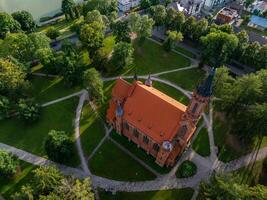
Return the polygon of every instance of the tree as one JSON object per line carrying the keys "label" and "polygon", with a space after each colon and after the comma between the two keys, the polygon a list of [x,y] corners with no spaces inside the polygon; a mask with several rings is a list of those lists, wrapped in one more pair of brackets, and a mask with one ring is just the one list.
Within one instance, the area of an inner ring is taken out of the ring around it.
{"label": "tree", "polygon": [[150,7],[151,5],[151,1],[149,0],[141,0],[140,2],[140,6],[142,9],[146,9]]}
{"label": "tree", "polygon": [[19,165],[18,159],[14,156],[6,151],[0,150],[0,175],[1,177],[10,178],[15,175],[16,172]]}
{"label": "tree", "polygon": [[11,108],[11,104],[8,98],[4,96],[1,96],[0,94],[0,120],[6,118],[8,115]]}
{"label": "tree", "polygon": [[112,56],[110,60],[110,64],[114,70],[118,68],[123,68],[127,67],[131,65],[133,61],[133,54],[134,50],[131,44],[125,43],[126,42],[121,42],[117,44],[116,45],[114,48],[114,52],[113,50]]}
{"label": "tree", "polygon": [[0,94],[11,96],[19,94],[28,86],[28,82],[25,80],[26,76],[26,74],[21,67],[20,67],[12,62],[10,59],[6,59],[0,58],[0,72],[1,70],[0,77]]}
{"label": "tree", "polygon": [[85,21],[88,25],[89,24],[93,22],[97,22],[102,24],[104,25],[103,17],[102,17],[101,13],[97,10],[92,10],[94,11],[90,11],[86,14]]}
{"label": "tree", "polygon": [[118,12],[118,4],[117,0],[87,0],[85,5],[84,8],[84,14],[86,15],[87,12],[94,10],[98,10],[102,15],[106,15],[108,16],[113,12]]}
{"label": "tree", "polygon": [[165,23],[166,17],[167,15],[165,7],[161,5],[155,5],[157,6],[153,6],[150,8],[150,12],[154,21],[155,21],[155,25],[158,26],[164,25]]}
{"label": "tree", "polygon": [[143,42],[146,37],[150,37],[152,35],[152,31],[154,23],[153,19],[150,18],[146,15],[140,16],[139,14],[133,13],[129,15],[128,20],[128,24],[130,31],[136,33],[138,38],[139,38],[140,44]]}
{"label": "tree", "polygon": [[33,184],[35,191],[36,189],[37,194],[46,195],[55,190],[61,183],[61,182],[64,178],[63,174],[56,168],[52,166],[48,167],[40,167],[34,170],[33,173]]}
{"label": "tree", "polygon": [[200,40],[200,37],[206,35],[208,28],[208,22],[207,20],[203,18],[204,19],[199,20],[196,24],[195,29],[195,31],[192,36],[193,40],[198,41]]}
{"label": "tree", "polygon": [[189,16],[191,17],[188,17],[183,25],[182,29],[183,35],[187,38],[191,39],[192,41],[193,37],[194,32],[195,34],[196,28],[196,24],[197,24],[196,20],[194,16]]}
{"label": "tree", "polygon": [[174,8],[170,8],[166,10],[166,26],[168,30],[176,30],[176,27],[174,25],[176,16],[177,16],[178,13]]}
{"label": "tree", "polygon": [[208,62],[208,63],[213,65],[216,67],[220,66],[227,62],[228,62],[235,50],[238,44],[238,40],[236,36],[235,35],[222,32],[218,31],[220,32],[212,32],[205,36],[201,36],[201,41],[203,45],[203,51],[204,57]]}
{"label": "tree", "polygon": [[18,107],[19,117],[27,123],[37,122],[36,121],[40,118],[40,111],[41,113],[40,106],[38,104],[33,102],[34,101],[29,101],[22,99],[20,99],[18,105]]}
{"label": "tree", "polygon": [[250,44],[246,47],[244,52],[243,55],[242,59],[243,63],[248,65],[253,66],[257,65],[257,57],[259,56],[257,56],[261,48],[260,44],[258,42],[254,42]]}
{"label": "tree", "polygon": [[96,22],[92,22],[91,24],[84,25],[81,29],[79,37],[84,47],[87,48],[88,51],[90,55],[90,57],[94,57],[93,56],[97,49],[98,49],[103,46],[104,34],[104,27],[103,25]]}
{"label": "tree", "polygon": [[1,39],[5,38],[6,34],[10,32],[11,33],[20,32],[21,30],[20,24],[10,15],[9,14],[4,12],[0,12],[0,37]]}
{"label": "tree", "polygon": [[42,48],[37,50],[34,55],[34,58],[39,60],[42,65],[44,66],[44,70],[48,73],[52,74],[56,74],[59,73],[60,66],[57,65],[56,61],[57,61],[53,51],[51,48]]}
{"label": "tree", "polygon": [[207,183],[201,182],[200,186],[200,190],[199,194],[198,199],[202,200],[211,199],[217,200],[224,199],[231,200],[242,199],[246,199],[261,200],[265,199],[265,198],[267,194],[267,190],[266,186],[258,185],[257,185],[253,187],[249,187],[248,185],[242,184],[239,183],[239,180],[231,175],[215,175],[210,179],[210,183]]}
{"label": "tree", "polygon": [[173,2],[173,0],[163,0],[163,5],[164,3],[165,7],[169,5],[169,4]]}
{"label": "tree", "polygon": [[48,134],[48,136],[45,142],[45,148],[46,152],[50,159],[51,159],[58,162],[66,162],[71,156],[73,152],[73,143],[70,137],[63,131],[61,131],[51,130]]}
{"label": "tree", "polygon": [[20,25],[22,30],[28,33],[33,32],[36,27],[36,25],[32,15],[27,11],[18,11],[13,13],[12,12],[12,16]]}
{"label": "tree", "polygon": [[183,36],[181,32],[173,31],[167,31],[167,37],[164,43],[164,47],[166,51],[169,51],[173,49],[175,45],[175,43],[180,42],[183,40]]}
{"label": "tree", "polygon": [[174,29],[178,31],[182,31],[183,25],[184,27],[185,20],[185,16],[183,12],[177,12],[177,13],[173,22],[173,25],[172,25]]}
{"label": "tree", "polygon": [[267,67],[267,45],[263,45],[263,47],[262,45],[258,53],[256,58],[257,60],[256,69],[266,69]]}
{"label": "tree", "polygon": [[33,57],[32,55],[34,55],[37,50],[41,48],[49,48],[50,46],[50,39],[45,36],[44,34],[40,33],[32,33],[28,35],[27,35],[23,33],[17,33],[15,34],[8,34],[4,40],[3,41],[1,46],[0,47],[0,53],[2,57],[7,57],[11,56],[18,60],[20,62],[24,64],[25,70],[28,66],[29,68],[28,62],[32,61]]}
{"label": "tree", "polygon": [[33,188],[29,185],[25,185],[25,186],[23,185],[20,190],[20,191],[15,193],[15,194],[11,196],[13,200],[34,200],[34,193],[33,195],[34,191]]}
{"label": "tree", "polygon": [[76,14],[75,11],[75,4],[73,0],[63,0],[62,2],[61,9],[63,13],[64,13],[67,20],[74,19],[75,19],[76,16],[74,15]]}
{"label": "tree", "polygon": [[83,79],[83,83],[84,87],[88,90],[89,95],[91,99],[95,99],[98,101],[102,102],[104,97],[103,86],[103,82],[100,75],[98,71],[95,70],[95,68],[90,68],[84,72]]}
{"label": "tree", "polygon": [[60,34],[60,33],[58,29],[53,26],[51,26],[46,32],[46,36],[53,40],[56,40],[58,36],[59,38]]}
{"label": "tree", "polygon": [[131,42],[130,33],[130,29],[128,25],[128,21],[121,21],[119,20],[112,25],[113,35],[116,36],[116,39],[115,39],[117,43],[120,42],[126,42],[130,43]]}
{"label": "tree", "polygon": [[234,58],[240,61],[243,56],[248,45],[249,39],[248,35],[246,31],[242,30],[242,31],[236,34],[236,35],[238,39],[238,45],[236,49],[234,57],[236,57]]}

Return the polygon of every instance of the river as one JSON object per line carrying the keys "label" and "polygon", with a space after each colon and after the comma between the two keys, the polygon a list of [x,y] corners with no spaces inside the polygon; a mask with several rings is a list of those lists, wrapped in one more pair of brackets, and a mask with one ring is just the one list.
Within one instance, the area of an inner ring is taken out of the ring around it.
{"label": "river", "polygon": [[[25,10],[30,12],[36,20],[44,16],[52,15],[60,11],[61,7],[61,4],[62,0],[0,0],[0,12],[4,11],[10,13],[21,10]],[[81,2],[84,0],[73,0],[76,2]]]}

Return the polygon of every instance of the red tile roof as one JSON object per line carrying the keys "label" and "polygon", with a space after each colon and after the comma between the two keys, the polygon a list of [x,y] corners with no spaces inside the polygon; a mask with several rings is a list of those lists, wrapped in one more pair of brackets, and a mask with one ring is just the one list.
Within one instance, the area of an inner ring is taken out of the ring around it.
{"label": "red tile roof", "polygon": [[[112,91],[112,97],[119,99],[126,99],[123,108],[124,112],[123,119],[149,137],[158,143],[160,143],[166,140],[171,140],[177,132],[179,127],[179,123],[181,119],[182,115],[186,110],[186,106],[156,89],[152,87],[147,86],[142,83],[138,81],[131,85],[127,82],[121,79],[118,79]],[[109,109],[108,113],[112,111],[114,116],[114,111],[113,111]]]}

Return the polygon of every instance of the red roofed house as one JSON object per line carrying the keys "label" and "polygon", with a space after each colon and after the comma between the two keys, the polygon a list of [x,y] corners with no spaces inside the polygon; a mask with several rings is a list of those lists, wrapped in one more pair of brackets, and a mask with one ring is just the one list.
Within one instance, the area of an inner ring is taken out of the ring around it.
{"label": "red roofed house", "polygon": [[141,82],[136,80],[131,84],[120,78],[117,80],[112,92],[112,98],[109,103],[109,107],[106,118],[107,122],[116,130],[118,134],[123,135],[143,149],[149,154],[156,158],[156,163],[162,166],[173,166],[178,158],[182,153],[190,141],[196,129],[196,125],[209,101],[212,94],[212,82],[215,72],[214,68],[211,73],[207,78],[205,82],[194,91],[191,101],[188,106],[186,106],[156,89],[152,87],[152,81],[150,75],[144,84]]}

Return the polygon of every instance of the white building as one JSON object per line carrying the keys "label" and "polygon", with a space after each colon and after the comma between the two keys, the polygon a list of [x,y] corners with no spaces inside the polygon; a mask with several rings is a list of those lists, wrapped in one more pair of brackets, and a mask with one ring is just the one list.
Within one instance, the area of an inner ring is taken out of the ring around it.
{"label": "white building", "polygon": [[123,12],[129,11],[131,8],[136,7],[140,4],[140,0],[119,0],[119,10]]}
{"label": "white building", "polygon": [[233,2],[233,0],[204,0],[204,4],[205,8],[211,9],[217,6],[221,6],[222,4],[222,6],[228,3]]}
{"label": "white building", "polygon": [[202,7],[203,7],[204,1],[205,0],[182,0],[178,3],[179,2],[174,2],[170,3],[167,7],[167,9],[172,8],[173,8],[177,11],[183,12],[188,15],[196,15],[200,12]]}
{"label": "white building", "polygon": [[265,12],[266,10],[267,12],[267,2],[263,1],[255,1],[255,2],[251,4],[250,8],[251,12],[257,14],[261,14]]}

